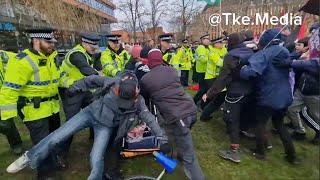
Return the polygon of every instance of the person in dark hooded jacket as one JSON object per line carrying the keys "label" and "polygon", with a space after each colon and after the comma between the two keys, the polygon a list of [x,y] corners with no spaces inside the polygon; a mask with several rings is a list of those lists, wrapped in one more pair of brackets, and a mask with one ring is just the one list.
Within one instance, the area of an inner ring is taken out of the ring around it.
{"label": "person in dark hooded jacket", "polygon": [[[302,74],[299,80],[298,90],[296,92],[292,105],[288,109],[289,118],[301,118],[311,128],[316,132],[315,136],[311,143],[319,144],[320,140],[320,125],[319,127],[320,121],[319,109],[320,97],[320,79],[319,75],[320,71],[320,62],[319,57],[318,59],[304,60],[298,60],[292,61],[289,59],[285,61],[273,60],[273,64],[278,67],[283,68],[293,68],[295,72],[300,72]],[[301,139],[305,139],[306,133],[299,133]],[[299,116],[290,116],[290,114],[294,114],[299,112]]]}
{"label": "person in dark hooded jacket", "polygon": [[196,113],[196,107],[191,97],[185,92],[183,87],[180,82],[180,78],[178,77],[178,73],[173,67],[169,66],[163,65],[163,55],[161,51],[157,49],[152,49],[148,55],[148,63],[151,71],[144,75],[140,81],[141,89],[147,93],[162,116],[166,125],[168,126],[168,130],[172,130],[178,149],[178,157],[182,158],[185,173],[189,180],[203,180],[204,178],[203,174],[198,162],[193,146],[191,132],[191,126],[195,123],[197,118]]}
{"label": "person in dark hooded jacket", "polygon": [[90,180],[102,180],[104,165],[104,154],[111,135],[114,129],[118,127],[117,135],[113,143],[117,144],[122,142],[123,136],[124,138],[137,117],[148,125],[158,138],[160,143],[160,150],[165,154],[170,151],[166,136],[155,120],[155,116],[147,109],[143,97],[139,95],[139,90],[136,77],[131,73],[124,73],[115,78],[111,78],[99,76],[90,76],[78,81],[69,88],[69,96],[83,91],[87,91],[91,88],[103,87],[103,92],[107,92],[106,94],[102,93],[102,96],[81,111],[58,129],[50,134],[14,162],[7,168],[7,172],[12,173],[16,173],[29,165],[33,168],[35,168],[47,157],[50,152],[54,151],[56,145],[68,138],[72,135],[88,127],[93,127],[94,131],[94,142],[90,156],[91,172],[88,178]]}
{"label": "person in dark hooded jacket", "polygon": [[218,155],[223,158],[228,159],[235,162],[239,162],[241,161],[239,149],[239,125],[242,111],[248,104],[252,99],[253,86],[252,81],[246,80],[240,78],[240,70],[243,65],[241,62],[247,61],[254,52],[251,48],[247,47],[243,42],[245,41],[245,37],[240,33],[233,33],[228,35],[228,52],[224,58],[224,64],[222,67],[219,75],[216,79],[212,86],[209,90],[203,97],[203,101],[207,101],[208,98],[213,100],[226,86],[227,90],[225,101],[224,116],[227,126],[231,141],[231,148],[228,150],[220,150]]}
{"label": "person in dark hooded jacket", "polygon": [[281,38],[281,32],[277,29],[269,29],[264,32],[260,38],[258,45],[261,50],[250,57],[248,65],[243,66],[240,72],[241,77],[245,79],[254,79],[257,93],[256,98],[257,103],[256,110],[256,119],[257,123],[256,132],[256,144],[257,146],[254,154],[257,159],[265,159],[266,153],[265,153],[267,138],[265,135],[267,122],[272,116],[272,121],[279,134],[284,146],[287,160],[291,163],[298,163],[294,146],[291,137],[283,123],[284,116],[287,109],[291,104],[293,99],[289,82],[289,69],[275,67],[272,63],[272,60],[276,59],[281,60],[286,60],[289,56],[288,50],[284,47],[279,45]]}

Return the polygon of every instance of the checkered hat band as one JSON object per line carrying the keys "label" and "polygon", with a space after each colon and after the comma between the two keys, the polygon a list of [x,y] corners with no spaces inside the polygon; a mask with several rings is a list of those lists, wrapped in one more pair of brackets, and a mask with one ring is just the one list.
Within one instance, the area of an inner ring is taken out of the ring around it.
{"label": "checkered hat band", "polygon": [[212,43],[224,42],[223,41],[223,39],[219,39],[219,40],[212,41]]}
{"label": "checkered hat band", "polygon": [[121,40],[117,37],[108,37],[108,40],[115,41]]}
{"label": "checkered hat band", "polygon": [[210,36],[205,36],[200,39],[208,39],[209,37]]}
{"label": "checkered hat band", "polygon": [[54,36],[50,33],[31,33],[30,36],[30,38],[37,38],[52,39],[53,37]]}
{"label": "checkered hat band", "polygon": [[167,40],[172,40],[172,38],[170,37],[164,37],[160,39],[164,41]]}
{"label": "checkered hat band", "polygon": [[83,38],[82,37],[82,41],[89,44],[95,45],[99,44],[97,42],[93,41]]}

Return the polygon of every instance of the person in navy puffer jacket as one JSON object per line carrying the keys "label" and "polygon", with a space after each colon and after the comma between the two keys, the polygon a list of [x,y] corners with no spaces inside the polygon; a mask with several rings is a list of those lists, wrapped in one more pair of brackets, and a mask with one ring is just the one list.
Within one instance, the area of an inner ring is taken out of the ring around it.
{"label": "person in navy puffer jacket", "polygon": [[289,82],[289,69],[276,67],[271,63],[275,59],[284,61],[289,58],[289,51],[284,47],[279,45],[281,40],[282,36],[278,29],[270,29],[265,31],[260,38],[258,45],[261,50],[250,57],[249,61],[249,65],[243,66],[240,72],[240,76],[245,79],[251,79],[255,80],[257,95],[256,99],[257,103],[256,110],[256,119],[257,123],[256,132],[256,144],[257,146],[254,154],[257,159],[265,159],[265,145],[267,141],[266,133],[266,125],[269,119],[272,118],[273,125],[278,131],[281,139],[285,148],[286,158],[289,162],[294,164],[298,163],[296,156],[295,149],[291,137],[284,125],[283,121],[287,108],[291,105],[293,98],[292,99],[291,88]]}

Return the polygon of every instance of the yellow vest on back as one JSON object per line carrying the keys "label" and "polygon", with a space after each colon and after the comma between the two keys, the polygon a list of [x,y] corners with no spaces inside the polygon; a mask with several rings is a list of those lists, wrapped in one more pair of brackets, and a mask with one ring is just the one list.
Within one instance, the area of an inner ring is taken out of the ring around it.
{"label": "yellow vest on back", "polygon": [[219,75],[220,71],[220,69],[223,65],[223,60],[224,56],[227,52],[226,48],[222,48],[222,49],[215,48],[211,46],[209,46],[209,58],[207,64],[206,70],[205,79],[212,79]]}

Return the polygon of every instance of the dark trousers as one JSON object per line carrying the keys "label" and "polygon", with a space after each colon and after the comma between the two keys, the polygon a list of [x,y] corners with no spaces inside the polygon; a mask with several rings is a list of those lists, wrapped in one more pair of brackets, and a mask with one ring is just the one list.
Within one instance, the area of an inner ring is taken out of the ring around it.
{"label": "dark trousers", "polygon": [[[52,132],[54,131],[60,127],[60,118],[59,113],[58,113],[45,118],[33,121],[25,122],[26,127],[28,128],[33,145],[39,144],[38,143]],[[45,159],[41,165],[37,168],[38,172],[38,177],[39,179],[46,178],[52,171],[56,166],[56,155],[60,153],[60,150],[56,149],[52,154]]]}
{"label": "dark trousers", "polygon": [[188,87],[186,86],[188,86],[189,74],[189,70],[181,70],[181,75],[180,79],[182,86]]}
{"label": "dark trousers", "polygon": [[256,131],[256,144],[257,146],[256,153],[265,156],[265,145],[267,140],[266,133],[266,126],[269,119],[272,118],[272,121],[273,125],[277,130],[279,134],[285,150],[286,155],[287,154],[288,158],[295,158],[295,149],[290,135],[283,123],[284,117],[287,109],[283,109],[279,110],[268,107],[262,106],[257,106],[256,109],[256,118],[257,122]]}
{"label": "dark trousers", "polygon": [[22,146],[22,141],[19,133],[15,125],[14,120],[12,117],[11,119],[5,120],[1,120],[0,118],[0,133],[5,135],[11,148],[11,149]]}
{"label": "dark trousers", "polygon": [[240,142],[239,134],[240,130],[240,120],[247,116],[245,111],[246,107],[252,103],[252,99],[254,99],[254,96],[248,95],[244,96],[236,94],[227,94],[226,97],[224,113],[224,119],[226,123],[230,138],[231,144],[239,144]]}
{"label": "dark trousers", "polygon": [[[86,92],[75,94],[75,95],[71,97],[67,95],[67,89],[62,89],[62,87],[59,91],[62,101],[63,107],[65,113],[66,121],[67,121],[80,112],[80,110],[84,108],[90,104],[92,100],[93,96],[91,92]],[[65,156],[68,152],[70,148],[72,141],[73,137],[72,135],[69,139],[62,143],[64,148],[64,154]],[[93,137],[93,132],[91,128],[90,131],[90,137]]]}
{"label": "dark trousers", "polygon": [[[178,153],[177,158],[182,161],[183,165],[184,171],[188,179],[197,180],[203,180],[204,176],[201,168],[198,162],[195,151],[193,145],[192,137],[191,133],[191,129],[197,119],[196,115],[192,115],[168,125],[166,125],[166,128],[168,132],[168,134],[172,135],[174,140],[174,144],[176,145],[176,149]],[[170,138],[169,141],[171,141]]]}
{"label": "dark trousers", "polygon": [[203,95],[205,94],[207,90],[207,86],[206,82],[204,78],[205,78],[205,73],[198,73],[199,86],[199,90],[196,95],[195,95],[193,99],[195,103],[196,105],[200,99],[201,100]]}
{"label": "dark trousers", "polygon": [[194,66],[192,67],[192,71],[193,75],[192,73],[192,79],[193,83],[198,83],[199,82],[198,73],[196,71],[196,66]]}
{"label": "dark trousers", "polygon": [[203,111],[200,118],[203,120],[207,120],[211,118],[211,114],[218,110],[219,110],[219,109],[223,103],[224,103],[225,99],[226,92],[224,91],[225,92],[220,92],[220,93],[216,95],[214,99],[209,101],[209,102],[205,107],[203,110]]}

